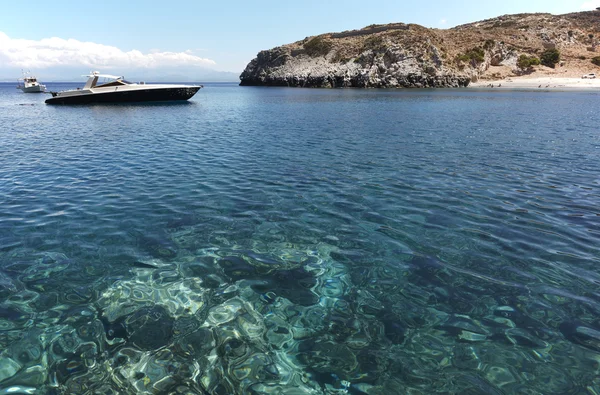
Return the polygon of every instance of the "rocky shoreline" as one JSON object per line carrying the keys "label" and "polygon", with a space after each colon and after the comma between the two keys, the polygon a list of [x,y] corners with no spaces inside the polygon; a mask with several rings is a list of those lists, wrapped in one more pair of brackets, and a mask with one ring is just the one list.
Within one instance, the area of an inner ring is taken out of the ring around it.
{"label": "rocky shoreline", "polygon": [[340,63],[333,63],[326,56],[312,57],[305,54],[301,54],[294,57],[290,49],[281,47],[266,51],[261,51],[255,59],[251,61],[240,77],[240,86],[277,86],[319,88],[338,88],[342,87],[369,88],[439,88],[450,87],[455,88],[468,86],[471,80],[470,76],[456,73],[443,67],[441,63],[437,66],[420,64],[416,58],[407,56],[405,51],[392,48],[387,48],[384,52],[366,51],[356,60],[351,60]]}
{"label": "rocky shoreline", "polygon": [[424,71],[420,65],[406,60],[392,62],[388,60],[401,58],[390,51],[378,55],[370,53],[372,60],[365,65],[358,62],[334,63],[329,62],[325,57],[313,58],[306,56],[293,57],[280,47],[269,51],[262,51],[246,68],[240,77],[240,86],[279,86],[317,88],[338,88],[342,87],[371,88],[437,88],[450,87],[455,88],[468,86],[472,78],[466,75],[461,75],[445,70],[432,70],[428,73]]}

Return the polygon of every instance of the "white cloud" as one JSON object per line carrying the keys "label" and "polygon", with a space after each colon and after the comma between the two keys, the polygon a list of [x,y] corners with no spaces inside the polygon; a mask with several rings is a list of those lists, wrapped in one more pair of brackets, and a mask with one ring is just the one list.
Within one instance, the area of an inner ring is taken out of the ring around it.
{"label": "white cloud", "polygon": [[189,52],[153,52],[144,54],[136,49],[126,52],[116,47],[90,42],[84,42],[73,39],[64,39],[55,37],[42,39],[38,41],[22,39],[12,39],[4,33],[0,31],[0,67],[11,67],[41,69],[57,66],[77,66],[89,69],[128,69],[132,68],[151,69],[166,67],[195,66],[206,67],[215,65],[215,61],[196,56]]}
{"label": "white cloud", "polygon": [[598,7],[600,7],[600,0],[589,0],[591,1],[586,1],[586,2],[582,4],[580,8],[583,10],[592,10]]}
{"label": "white cloud", "polygon": [[446,25],[447,21],[446,19],[442,19],[438,22],[442,25]]}

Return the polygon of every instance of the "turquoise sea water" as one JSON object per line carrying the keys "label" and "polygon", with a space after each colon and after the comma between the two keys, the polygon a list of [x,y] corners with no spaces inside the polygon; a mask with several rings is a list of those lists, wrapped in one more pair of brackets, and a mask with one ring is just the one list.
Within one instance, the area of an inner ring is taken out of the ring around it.
{"label": "turquoise sea water", "polygon": [[[600,175],[599,92],[551,92],[452,90],[310,90],[279,88],[243,88],[230,84],[209,84],[189,102],[180,104],[45,106],[44,95],[22,94],[11,84],[0,85],[0,394],[514,394],[600,394]],[[69,87],[49,84],[51,91]]]}

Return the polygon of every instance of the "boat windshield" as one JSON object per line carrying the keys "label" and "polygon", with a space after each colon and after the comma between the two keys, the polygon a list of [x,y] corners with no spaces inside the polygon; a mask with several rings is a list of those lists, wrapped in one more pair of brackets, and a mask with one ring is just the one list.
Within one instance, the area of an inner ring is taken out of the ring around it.
{"label": "boat windshield", "polygon": [[127,85],[131,84],[131,82],[121,79],[114,79],[116,80],[111,80],[105,81],[101,83],[97,83],[93,86],[94,88],[109,87],[113,87]]}

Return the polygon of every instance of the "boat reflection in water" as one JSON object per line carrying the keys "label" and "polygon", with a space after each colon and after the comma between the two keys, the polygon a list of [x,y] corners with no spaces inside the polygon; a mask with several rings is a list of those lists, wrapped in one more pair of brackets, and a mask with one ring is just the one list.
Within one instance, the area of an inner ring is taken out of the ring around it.
{"label": "boat reflection in water", "polygon": [[[51,92],[53,97],[46,100],[46,104],[77,104],[100,103],[137,102],[162,101],[184,101],[189,99],[204,86],[198,85],[158,84],[132,83],[126,80],[121,76],[115,76],[93,72],[87,76],[88,80],[83,88],[58,92]],[[100,82],[101,77],[104,81]]]}

